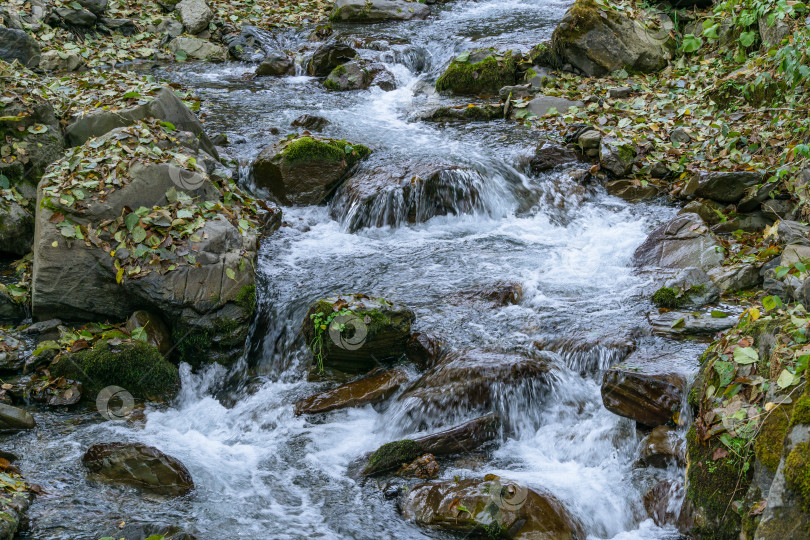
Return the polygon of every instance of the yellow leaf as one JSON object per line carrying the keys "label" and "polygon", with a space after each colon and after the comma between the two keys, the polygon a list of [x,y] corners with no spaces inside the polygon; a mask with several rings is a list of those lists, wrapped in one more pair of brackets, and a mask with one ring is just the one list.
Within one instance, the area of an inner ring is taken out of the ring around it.
{"label": "yellow leaf", "polygon": [[51,245],[55,248],[58,247],[58,241],[53,241]]}
{"label": "yellow leaf", "polygon": [[764,409],[765,407],[766,412],[770,412],[772,410],[776,407],[776,404],[772,402],[769,402],[765,404]]}
{"label": "yellow leaf", "polygon": [[767,238],[766,239],[770,237],[776,238],[778,234],[778,226],[779,222],[778,221],[773,224],[774,225],[768,226],[766,226],[764,230],[764,238]]}
{"label": "yellow leaf", "polygon": [[124,272],[124,268],[122,267],[121,269],[120,267],[116,275],[116,281],[119,285],[121,283],[123,278]]}

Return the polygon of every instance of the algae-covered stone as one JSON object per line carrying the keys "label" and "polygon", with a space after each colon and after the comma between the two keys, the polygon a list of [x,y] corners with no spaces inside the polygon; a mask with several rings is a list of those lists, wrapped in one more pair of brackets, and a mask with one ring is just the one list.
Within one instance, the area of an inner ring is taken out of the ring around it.
{"label": "algae-covered stone", "polygon": [[601,140],[599,158],[601,167],[607,171],[612,175],[620,178],[630,173],[637,154],[634,145],[626,141],[610,137],[606,137]]}
{"label": "algae-covered stone", "polygon": [[372,475],[389,470],[395,469],[411,462],[422,454],[421,446],[416,441],[410,440],[402,440],[388,443],[382,446],[368,457],[367,463],[363,470],[363,475]]}
{"label": "algae-covered stone", "polygon": [[259,155],[253,165],[253,177],[258,187],[268,189],[282,204],[301,205],[321,204],[330,196],[356,164],[369,156],[371,152],[367,147],[342,140],[329,139],[305,135],[287,139],[265,148]]}
{"label": "algae-covered stone", "polygon": [[366,372],[384,362],[398,359],[405,355],[407,342],[411,334],[411,326],[415,318],[413,311],[406,307],[381,298],[374,298],[359,294],[354,294],[323,299],[316,302],[309,308],[302,325],[302,333],[317,362],[345,372]]}
{"label": "algae-covered stone", "polygon": [[327,78],[324,82],[324,86],[328,89],[334,91],[343,91],[365,89],[369,87],[373,79],[372,75],[362,62],[353,61],[336,67],[329,74]]}
{"label": "algae-covered stone", "polygon": [[500,52],[493,49],[479,49],[463,53],[454,59],[441,77],[436,81],[436,89],[441,92],[450,92],[456,94],[488,94],[497,95],[501,87],[513,85],[517,82],[517,68],[516,59],[513,55],[512,51]]}
{"label": "algae-covered stone", "polygon": [[675,47],[675,41],[670,35],[675,29],[671,20],[661,12],[650,14],[642,10],[636,11],[637,15],[628,15],[621,11],[601,8],[594,0],[577,0],[567,12],[552,35],[552,49],[559,62],[571,64],[589,76],[603,76],[617,70],[624,69],[630,73],[647,73],[659,71],[665,67]]}
{"label": "algae-covered stone", "polygon": [[404,495],[399,503],[404,518],[420,525],[441,530],[492,538],[575,540],[586,538],[582,524],[552,495],[536,491],[493,475],[487,475],[484,480],[472,479],[421,484],[415,486]]}
{"label": "algae-covered stone", "polygon": [[92,472],[107,480],[132,485],[164,495],[183,495],[194,489],[194,483],[190,472],[179,460],[162,452],[156,448],[138,443],[105,443],[92,445],[82,457],[82,464]]}
{"label": "algae-covered stone", "polygon": [[136,398],[170,399],[177,393],[180,383],[177,367],[166,360],[154,346],[140,342],[126,342],[114,345],[102,340],[91,348],[72,353],[68,352],[63,353],[54,360],[49,369],[53,376],[81,381],[90,396],[94,398],[103,388],[114,385],[125,389]]}

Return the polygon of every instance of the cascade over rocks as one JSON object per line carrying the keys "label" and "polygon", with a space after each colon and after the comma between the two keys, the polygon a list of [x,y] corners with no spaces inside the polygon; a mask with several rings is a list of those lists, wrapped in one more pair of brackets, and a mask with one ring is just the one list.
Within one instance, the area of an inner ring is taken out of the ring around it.
{"label": "cascade over rocks", "polygon": [[633,420],[647,427],[656,427],[672,421],[673,416],[680,408],[681,402],[686,389],[686,382],[680,374],[659,372],[658,362],[640,362],[631,357],[620,364],[609,369],[604,376],[601,391],[604,406],[613,413]]}
{"label": "cascade over rocks", "polygon": [[685,446],[680,434],[675,430],[666,426],[658,426],[640,442],[641,447],[639,461],[640,465],[662,468],[666,468],[673,462],[680,466],[685,466]]}
{"label": "cascade over rocks", "polygon": [[[415,315],[411,309],[382,298],[374,298],[361,294],[354,294],[320,299],[309,307],[302,325],[302,332],[306,343],[317,359],[321,359],[324,365],[349,373],[367,372],[385,362],[398,359],[404,356]],[[325,329],[315,326],[315,319],[324,321]],[[328,325],[325,320],[334,315]]]}
{"label": "cascade over rocks", "polygon": [[675,49],[675,40],[669,35],[676,30],[671,20],[663,13],[642,13],[640,20],[632,19],[620,12],[601,8],[592,0],[577,0],[566,13],[558,27],[553,31],[551,46],[559,64],[570,64],[588,76],[603,76],[617,70],[624,69],[629,72],[652,73],[664,68]]}
{"label": "cascade over rocks", "polygon": [[[172,323],[178,357],[195,365],[207,358],[229,364],[240,355],[255,306],[253,263],[258,245],[259,205],[242,206],[245,197],[209,156],[191,151],[154,124],[141,124],[128,128],[120,128],[71,151],[52,167],[39,186],[32,283],[32,308],[34,319],[41,320],[68,315],[74,320],[125,319],[136,309],[148,306]],[[71,163],[92,159],[97,166],[92,169],[72,168]],[[205,208],[222,208],[215,218],[204,218]],[[123,152],[130,154],[125,164],[120,160]],[[199,164],[207,163],[211,168],[205,171]],[[263,221],[273,212],[260,214]]]}
{"label": "cascade over rocks", "polygon": [[446,353],[437,365],[429,370],[397,399],[409,410],[418,410],[425,414],[455,412],[496,404],[499,398],[526,391],[534,397],[543,395],[554,381],[555,376],[549,361],[539,356],[529,357],[511,353],[501,353],[471,349],[463,351]]}
{"label": "cascade over rocks", "polygon": [[706,270],[719,265],[723,261],[724,257],[720,249],[720,245],[708,230],[702,219],[696,214],[681,214],[653,231],[635,252],[634,257],[636,264],[643,266],[649,266],[665,268],[680,268],[695,267]]}
{"label": "cascade over rocks", "polygon": [[570,540],[585,538],[585,533],[580,523],[550,494],[537,492],[522,485],[510,482],[493,475],[487,475],[484,480],[470,479],[420,484],[414,487],[401,497],[398,504],[404,518],[426,527],[453,532],[486,534],[486,531],[508,531],[508,537],[517,540],[545,539]]}
{"label": "cascade over rocks", "polygon": [[421,223],[435,216],[465,214],[483,210],[480,194],[485,181],[478,171],[440,162],[410,161],[390,163],[363,169],[342,184],[330,205],[330,214],[352,232],[367,227],[400,226],[407,223]]}
{"label": "cascade over rocks", "polygon": [[338,22],[367,23],[374,23],[382,21],[401,20],[424,19],[430,15],[430,7],[422,3],[406,0],[336,0],[334,8],[330,16],[331,20]]}
{"label": "cascade over rocks", "polygon": [[520,54],[511,51],[501,52],[494,49],[478,49],[463,53],[453,59],[444,73],[436,82],[436,89],[441,92],[447,92],[466,95],[473,94],[484,94],[497,95],[502,87],[513,85],[517,82],[517,62]]}
{"label": "cascade over rocks", "polygon": [[179,460],[162,452],[156,448],[139,443],[113,443],[96,444],[90,447],[82,457],[82,463],[90,471],[109,481],[128,484],[164,495],[183,495],[194,489],[194,483],[188,470]]}
{"label": "cascade over rocks", "polygon": [[257,186],[269,190],[282,204],[299,205],[321,204],[325,202],[358,162],[368,157],[372,151],[362,145],[354,145],[344,140],[337,140],[305,135],[283,140],[262,150],[252,167],[253,178]]}

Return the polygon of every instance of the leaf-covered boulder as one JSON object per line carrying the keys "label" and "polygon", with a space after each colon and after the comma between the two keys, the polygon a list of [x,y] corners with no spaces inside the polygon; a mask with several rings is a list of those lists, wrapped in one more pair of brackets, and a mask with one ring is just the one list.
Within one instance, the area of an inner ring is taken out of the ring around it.
{"label": "leaf-covered boulder", "polygon": [[551,46],[559,63],[572,65],[589,76],[603,76],[617,70],[623,69],[630,73],[650,73],[665,68],[675,47],[674,39],[670,35],[674,30],[674,24],[667,16],[660,12],[648,13],[637,9],[639,16],[629,16],[622,12],[600,6],[593,0],[577,0],[566,13],[559,25],[553,32]]}
{"label": "leaf-covered boulder", "polygon": [[746,191],[764,181],[762,173],[751,171],[702,171],[694,173],[680,194],[683,197],[701,197],[724,203],[737,203],[746,195]]}
{"label": "leaf-covered boulder", "polygon": [[404,357],[415,315],[411,309],[382,298],[373,298],[361,293],[321,299],[310,306],[302,324],[302,332],[307,345],[313,353],[316,363],[349,373],[366,372],[385,363]]}
{"label": "leaf-covered boulder", "polygon": [[266,189],[283,204],[298,205],[322,204],[327,199],[347,176],[356,164],[370,155],[371,151],[365,146],[344,141],[304,135],[283,140],[262,150],[252,166],[253,179],[258,187]]}
{"label": "leaf-covered boulder", "polygon": [[214,158],[187,148],[196,145],[195,135],[167,130],[153,121],[119,129],[70,150],[63,159],[54,164],[40,183],[38,191],[32,286],[32,307],[34,319],[69,318],[75,321],[124,320],[133,312],[147,305],[171,324],[176,358],[195,364],[211,360],[230,363],[240,355],[255,307],[253,263],[264,222],[275,214],[267,206],[244,195]]}
{"label": "leaf-covered boulder", "polygon": [[369,23],[374,23],[382,21],[399,20],[424,19],[430,15],[430,7],[422,3],[409,0],[337,0],[330,16],[331,20],[338,22]]}
{"label": "leaf-covered boulder", "polygon": [[179,460],[162,452],[156,448],[139,443],[114,443],[93,444],[82,457],[82,464],[92,473],[108,481],[128,484],[163,495],[183,495],[194,489],[194,483],[190,472]]}
{"label": "leaf-covered boulder", "polygon": [[403,517],[422,526],[445,531],[485,537],[504,537],[527,540],[535,539],[574,540],[586,538],[582,525],[552,494],[535,491],[523,485],[506,480],[494,475],[487,475],[484,480],[470,479],[456,481],[452,480],[416,485],[400,498],[399,504]]}
{"label": "leaf-covered boulder", "polygon": [[421,223],[435,216],[466,214],[485,210],[480,195],[486,188],[486,181],[478,171],[445,162],[410,160],[401,162],[382,164],[359,171],[341,185],[330,204],[330,215],[352,231],[367,227],[399,226],[409,223]]}
{"label": "leaf-covered boulder", "polygon": [[637,154],[635,147],[632,143],[611,137],[606,137],[601,139],[599,155],[600,166],[614,177],[619,178],[623,177],[630,173]]}
{"label": "leaf-covered boulder", "polygon": [[441,92],[466,95],[483,94],[497,95],[502,87],[513,85],[517,82],[517,58],[511,51],[501,52],[494,49],[480,49],[462,53],[454,59],[436,82],[436,89]]}
{"label": "leaf-covered boulder", "polygon": [[34,198],[36,185],[48,165],[61,156],[65,145],[64,138],[53,105],[41,91],[21,84],[17,85],[16,77],[31,77],[36,81],[36,75],[27,71],[19,72],[10,65],[0,61],[0,77],[4,77],[4,89],[0,93],[0,188],[14,187],[26,198]]}
{"label": "leaf-covered boulder", "polygon": [[203,61],[221,62],[226,60],[227,56],[227,49],[222,46],[203,39],[193,37],[179,36],[168,43],[167,47],[170,52],[174,53],[176,58]]}
{"label": "leaf-covered boulder", "polygon": [[65,129],[67,141],[71,146],[81,145],[92,137],[99,137],[114,129],[133,125],[139,121],[151,118],[170,123],[176,130],[193,133],[198,140],[201,148],[213,157],[218,157],[215,147],[207,135],[199,119],[175,94],[169,87],[154,86],[147,89],[145,94],[137,93],[138,104],[130,107],[110,106],[100,109],[87,109],[72,119]]}

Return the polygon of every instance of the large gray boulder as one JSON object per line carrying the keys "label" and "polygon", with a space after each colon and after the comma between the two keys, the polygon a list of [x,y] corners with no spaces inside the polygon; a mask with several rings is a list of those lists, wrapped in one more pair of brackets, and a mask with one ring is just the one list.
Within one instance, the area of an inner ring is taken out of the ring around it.
{"label": "large gray boulder", "polygon": [[70,146],[76,146],[84,143],[92,137],[98,137],[114,129],[132,125],[141,120],[151,118],[170,123],[178,130],[193,133],[199,140],[201,148],[216,159],[218,154],[214,145],[206,134],[200,121],[196,116],[174,93],[169,87],[160,90],[150,102],[132,108],[115,111],[111,110],[101,110],[85,114],[72,120],[65,129],[67,141]]}
{"label": "large gray boulder", "polygon": [[35,68],[39,65],[41,54],[41,49],[38,42],[24,31],[20,29],[15,29],[0,27],[0,59],[10,63],[16,60],[26,67],[31,68]]}
{"label": "large gray boulder", "polygon": [[187,59],[202,61],[212,61],[217,62],[226,60],[227,54],[227,49],[222,46],[203,39],[181,36],[172,40],[167,47],[172,53],[179,54],[185,54]]}
{"label": "large gray boulder", "polygon": [[763,174],[755,171],[702,171],[694,174],[680,193],[681,197],[701,197],[724,203],[737,203],[745,196],[747,190],[764,181]]}
{"label": "large gray boulder", "polygon": [[712,268],[720,265],[724,258],[720,245],[697,214],[682,214],[653,231],[636,251],[634,255],[636,263],[641,266],[648,266],[675,269],[679,268],[696,267],[707,271]]}
{"label": "large gray boulder", "polygon": [[15,431],[32,429],[37,425],[32,415],[26,411],[0,402],[0,431],[9,430]]}
{"label": "large gray boulder", "polygon": [[55,26],[60,23],[75,27],[92,27],[97,22],[97,17],[92,12],[85,9],[74,9],[62,7],[54,9],[49,19],[49,24]]}
{"label": "large gray boulder", "polygon": [[34,218],[31,212],[16,201],[7,201],[0,198],[0,252],[23,256],[29,252],[32,245],[34,230]]}
{"label": "large gray boulder", "polygon": [[191,34],[197,34],[208,28],[209,23],[213,20],[213,13],[204,0],[181,0],[175,7],[187,32]]}
{"label": "large gray boulder", "polygon": [[422,3],[404,0],[337,0],[330,17],[333,21],[363,23],[371,23],[389,20],[400,20],[423,19],[430,15],[430,7]]}
{"label": "large gray boulder", "polygon": [[[215,170],[187,170],[189,158],[216,166],[212,158],[189,151],[155,125],[141,124],[127,128],[121,128],[67,153],[41,181],[38,190],[32,285],[32,307],[34,319],[42,320],[59,317],[74,320],[125,320],[135,310],[149,307],[171,323],[176,355],[194,364],[209,360],[232,363],[241,353],[255,305],[253,261],[256,255],[258,227],[239,203],[229,202],[228,220],[223,213],[203,218],[198,204],[223,205],[224,192],[218,187],[227,181]],[[98,197],[97,187],[77,188],[70,160],[112,163],[115,179],[106,184],[104,198]],[[117,148],[128,143],[132,150],[140,145],[144,150],[121,164]],[[163,148],[162,159],[145,148]],[[239,191],[234,183],[226,189]],[[82,199],[75,196],[78,188]]]}
{"label": "large gray boulder", "polygon": [[66,53],[59,51],[51,50],[42,54],[39,66],[41,70],[65,72],[75,71],[81,67],[84,63],[82,57],[75,52]]}
{"label": "large gray boulder", "polygon": [[530,101],[527,106],[527,110],[532,114],[539,117],[546,115],[553,110],[560,114],[568,113],[569,107],[585,107],[584,103],[580,101],[574,101],[552,96],[538,96]]}
{"label": "large gray boulder", "polygon": [[335,68],[340,65],[350,61],[355,58],[358,54],[356,50],[347,44],[332,40],[319,46],[307,64],[307,70],[310,75],[321,77],[326,76]]}
{"label": "large gray boulder", "polygon": [[552,35],[552,50],[561,64],[570,64],[590,76],[603,76],[617,70],[624,69],[630,73],[637,72],[647,73],[659,71],[665,67],[676,45],[670,35],[675,29],[671,20],[662,13],[655,15],[640,15],[641,19],[631,18],[619,11],[601,8],[592,0],[577,0],[567,12]]}

